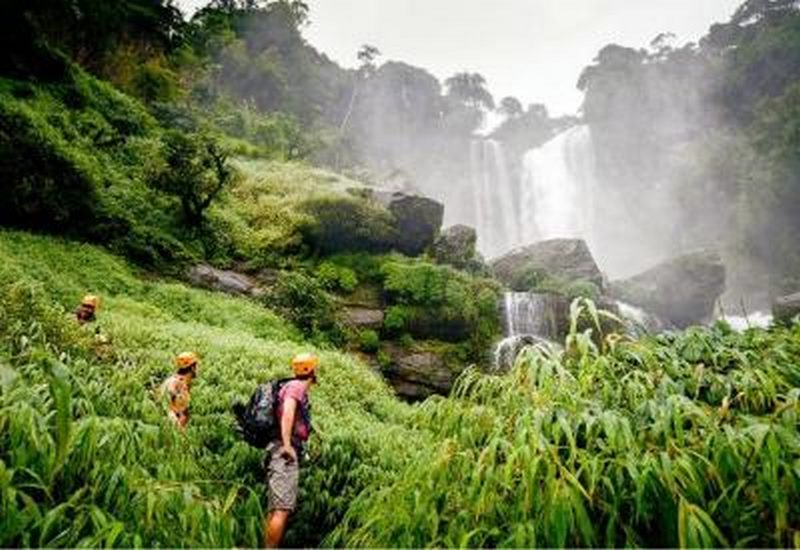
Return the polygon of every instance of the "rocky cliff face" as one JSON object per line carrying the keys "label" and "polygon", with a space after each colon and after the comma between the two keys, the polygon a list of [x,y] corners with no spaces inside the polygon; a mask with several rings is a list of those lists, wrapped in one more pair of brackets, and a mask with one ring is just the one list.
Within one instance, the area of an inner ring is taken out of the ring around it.
{"label": "rocky cliff face", "polygon": [[682,255],[663,262],[642,273],[630,278],[611,282],[609,286],[609,293],[613,298],[642,308],[678,328],[684,328],[694,324],[707,323],[712,319],[716,302],[725,290],[725,267],[718,253],[706,250]]}

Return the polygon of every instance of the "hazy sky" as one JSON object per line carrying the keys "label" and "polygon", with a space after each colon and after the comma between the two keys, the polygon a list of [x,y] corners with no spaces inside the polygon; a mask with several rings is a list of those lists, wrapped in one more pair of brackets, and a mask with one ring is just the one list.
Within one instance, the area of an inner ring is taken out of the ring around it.
{"label": "hazy sky", "polygon": [[[356,66],[355,53],[362,44],[371,44],[382,50],[382,60],[399,60],[425,68],[441,79],[460,71],[475,71],[485,75],[495,99],[514,94],[525,104],[536,102],[545,103],[554,114],[575,113],[582,96],[575,88],[580,71],[590,63],[599,49],[612,42],[627,46],[644,47],[660,32],[673,32],[681,42],[694,41],[701,37],[713,22],[725,22],[744,0],[306,0],[310,8],[310,24],[303,31],[310,43],[344,66]],[[177,0],[180,6],[190,8],[205,4],[206,0]]]}

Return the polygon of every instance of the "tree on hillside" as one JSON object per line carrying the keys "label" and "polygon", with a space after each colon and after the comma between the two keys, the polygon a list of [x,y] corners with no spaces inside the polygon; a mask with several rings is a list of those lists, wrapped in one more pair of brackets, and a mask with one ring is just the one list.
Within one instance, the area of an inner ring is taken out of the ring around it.
{"label": "tree on hillside", "polygon": [[209,135],[201,134],[192,134],[174,130],[166,133],[164,139],[165,163],[157,172],[152,180],[155,187],[180,198],[184,222],[191,227],[198,227],[202,224],[204,212],[225,187],[233,181],[234,171],[228,163],[228,156]]}
{"label": "tree on hillside", "polygon": [[524,111],[521,103],[518,99],[514,97],[509,96],[502,99],[500,103],[499,111],[507,116],[513,118],[522,115]]}
{"label": "tree on hillside", "polygon": [[494,101],[490,92],[488,91],[486,79],[478,73],[461,72],[454,75],[445,80],[444,84],[447,90],[447,95],[452,98],[474,108],[479,108],[494,109]]}
{"label": "tree on hillside", "polygon": [[365,44],[359,50],[357,54],[357,59],[362,63],[354,76],[354,80],[351,94],[347,109],[340,125],[340,133],[344,133],[352,113],[353,109],[358,93],[360,85],[374,74],[375,70],[374,60],[381,54],[377,47]]}

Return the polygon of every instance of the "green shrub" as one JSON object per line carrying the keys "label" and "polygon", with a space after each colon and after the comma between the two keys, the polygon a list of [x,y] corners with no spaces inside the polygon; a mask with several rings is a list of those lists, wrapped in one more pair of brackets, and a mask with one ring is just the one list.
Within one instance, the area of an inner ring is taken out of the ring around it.
{"label": "green shrub", "polygon": [[388,309],[384,325],[390,333],[397,334],[408,331],[415,337],[440,339],[453,342],[469,341],[473,352],[473,360],[480,361],[492,342],[500,332],[498,305],[500,298],[500,287],[492,280],[475,277],[447,266],[433,264],[425,261],[405,259],[397,256],[387,258],[381,265],[383,284],[388,300],[393,306]]}
{"label": "green shrub", "polygon": [[315,276],[321,283],[326,290],[331,291],[347,293],[353,292],[358,285],[358,279],[355,272],[351,269],[337,264],[333,262],[327,261],[319,265],[315,271]]}
{"label": "green shrub", "polygon": [[342,330],[336,319],[336,312],[334,302],[317,279],[297,271],[285,271],[280,274],[276,283],[267,293],[263,299],[266,305],[279,311],[308,337],[325,337],[339,343],[343,337]]}
{"label": "green shrub", "polygon": [[407,325],[412,314],[407,306],[397,305],[389,307],[386,311],[384,319],[384,328],[389,332],[387,333],[396,335],[402,333],[407,327]]}
{"label": "green shrub", "polygon": [[164,65],[163,61],[152,59],[142,65],[135,71],[131,84],[131,91],[137,97],[148,103],[176,101],[182,94],[178,74]]}
{"label": "green shrub", "polygon": [[308,216],[308,222],[301,230],[305,241],[314,252],[324,255],[355,251],[382,252],[390,250],[395,240],[392,216],[386,209],[370,201],[346,195],[330,195],[306,200],[300,207]]}
{"label": "green shrub", "polygon": [[327,258],[327,262],[351,270],[355,275],[359,283],[381,283],[383,279],[381,271],[381,266],[384,259],[384,256],[363,252],[357,252],[355,253],[344,253],[331,256]]}
{"label": "green shrub", "polygon": [[0,217],[4,224],[40,230],[66,230],[75,234],[95,223],[99,198],[96,191],[97,183],[84,155],[72,147],[35,109],[11,99],[0,96],[0,191],[4,197],[0,204]]}
{"label": "green shrub", "polygon": [[365,330],[360,332],[359,337],[359,346],[362,351],[368,353],[374,353],[378,351],[380,341],[378,333],[373,330]]}

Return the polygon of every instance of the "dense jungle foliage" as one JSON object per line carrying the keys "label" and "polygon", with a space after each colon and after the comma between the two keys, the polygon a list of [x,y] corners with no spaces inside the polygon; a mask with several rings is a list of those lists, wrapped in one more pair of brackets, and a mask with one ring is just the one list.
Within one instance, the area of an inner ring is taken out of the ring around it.
{"label": "dense jungle foliage", "polygon": [[[301,503],[288,543],[370,546],[571,546],[640,544],[650,546],[797,546],[800,499],[800,333],[797,326],[735,333],[723,324],[635,342],[610,335],[598,349],[589,333],[571,332],[565,352],[531,347],[507,376],[466,373],[452,398],[431,399],[414,408],[397,401],[376,374],[356,360],[336,352],[322,351],[321,383],[313,395],[319,435],[313,439],[313,462],[303,477]],[[251,546],[259,543],[263,485],[259,454],[234,435],[229,404],[259,381],[284,373],[291,353],[306,347],[298,333],[278,318],[253,303],[171,283],[146,280],[123,261],[90,246],[6,231],[0,234],[0,299],[4,314],[0,323],[0,489],[3,503],[0,544],[55,546]],[[191,430],[181,437],[167,421],[153,390],[171,370],[171,357],[181,349],[198,349],[203,361],[194,393]],[[97,327],[77,327],[66,311],[89,285],[105,296]],[[574,318],[592,311],[576,301]]]}
{"label": "dense jungle foliage", "polygon": [[[460,158],[487,108],[507,116],[493,136],[517,153],[543,142],[576,119],[553,119],[542,105],[523,106],[514,98],[493,99],[481,74],[459,73],[441,83],[423,69],[392,60],[379,64],[380,51],[366,45],[359,53],[361,68],[346,71],[306,43],[301,31],[312,15],[301,0],[214,0],[187,21],[169,0],[10,0],[0,21],[0,424],[0,546],[240,547],[260,544],[265,497],[261,452],[246,445],[233,431],[232,401],[248,397],[257,383],[288,374],[291,355],[312,349],[321,355],[320,385],[312,392],[316,432],[286,544],[298,546],[800,546],[800,327],[796,324],[736,333],[724,324],[636,340],[606,331],[591,301],[573,303],[572,328],[561,348],[531,347],[508,374],[488,374],[481,368],[500,332],[497,304],[502,289],[478,259],[467,271],[438,263],[424,251],[415,257],[398,252],[399,221],[386,206],[364,194],[365,185],[401,179],[408,187],[457,182],[466,168]],[[724,197],[722,215],[735,217],[740,254],[766,264],[778,287],[796,274],[798,109],[798,13],[792,2],[748,0],[731,22],[714,27],[698,47],[639,51],[609,46],[583,75],[585,119],[602,139],[605,168],[615,175],[615,155],[627,146],[615,121],[625,120],[642,151],[641,164],[623,178],[633,189],[653,163],[674,158],[688,197]],[[412,405],[400,401],[379,374],[389,360],[387,347],[443,352],[463,373],[452,395]],[[191,425],[184,436],[169,423],[155,389],[173,370],[174,355],[190,348],[202,357],[193,393]],[[186,286],[186,267],[200,263],[246,272],[267,290],[246,298]],[[359,332],[341,322],[347,304],[385,309],[385,319]],[[97,322],[79,327],[69,313],[87,291],[102,296]],[[665,104],[687,116],[679,129],[658,121]],[[589,290],[556,288],[570,295],[594,295]]]}

